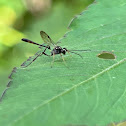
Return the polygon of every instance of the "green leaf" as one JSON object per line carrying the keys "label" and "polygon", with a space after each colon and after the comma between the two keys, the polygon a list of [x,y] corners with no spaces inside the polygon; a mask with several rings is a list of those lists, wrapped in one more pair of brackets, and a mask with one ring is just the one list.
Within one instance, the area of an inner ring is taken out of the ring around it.
{"label": "green leaf", "polygon": [[[96,125],[101,126],[105,126],[108,124],[115,122],[117,123],[126,119],[125,115],[126,111],[126,102],[125,98],[126,88],[125,84],[126,80],[126,62],[125,42],[126,40],[125,34],[126,32],[126,23],[125,21],[126,17],[125,13],[126,7],[126,2],[118,0],[114,1],[104,0],[97,0],[97,2],[90,6],[89,6],[87,10],[80,15],[78,15],[76,19],[73,20],[69,27],[71,29],[65,36],[61,41],[61,47],[65,47],[69,50],[90,49],[93,51],[88,53],[82,52],[77,52],[83,56],[83,60],[77,55],[71,53],[72,57],[67,54],[64,57],[67,67],[64,63],[59,55],[55,56],[55,61],[52,68],[51,67],[52,58],[43,55],[37,58],[32,64],[27,67],[21,67],[14,70],[11,76],[12,81],[8,84],[9,88],[5,93],[1,100],[0,109],[0,125],[5,126],[9,125],[12,126],[22,126],[26,125],[35,126],[57,126],[80,125],[87,125],[92,126]],[[116,60],[108,60],[99,58],[97,57],[99,50],[111,52],[116,56]],[[32,60],[35,56],[24,63],[23,66],[27,66]],[[46,53],[50,53],[49,51]]]}

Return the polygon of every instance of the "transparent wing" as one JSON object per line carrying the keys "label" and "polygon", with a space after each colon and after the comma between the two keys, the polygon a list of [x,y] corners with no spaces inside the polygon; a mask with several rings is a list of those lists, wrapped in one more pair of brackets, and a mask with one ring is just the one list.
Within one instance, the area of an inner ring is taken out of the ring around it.
{"label": "transparent wing", "polygon": [[55,45],[55,44],[51,38],[43,31],[40,31],[40,34],[44,42],[45,43],[49,45],[52,45],[50,44],[54,45]]}

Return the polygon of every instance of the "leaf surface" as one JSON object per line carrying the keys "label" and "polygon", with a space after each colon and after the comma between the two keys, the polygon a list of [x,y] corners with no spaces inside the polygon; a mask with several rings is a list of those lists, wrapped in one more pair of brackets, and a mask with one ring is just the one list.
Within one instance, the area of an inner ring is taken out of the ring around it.
{"label": "leaf surface", "polygon": [[[93,51],[91,52],[77,52],[83,56],[83,60],[77,55],[71,53],[72,57],[68,54],[64,56],[65,61],[67,65],[66,67],[59,54],[55,57],[55,61],[52,68],[51,67],[52,57],[47,57],[43,55],[37,58],[37,60],[27,67],[20,67],[13,71],[12,76],[11,74],[12,81],[9,86],[9,88],[4,95],[1,102],[0,107],[0,125],[22,126],[25,125],[36,126],[34,125],[52,126],[85,125],[94,126],[96,125],[101,126],[105,126],[108,124],[115,122],[117,123],[126,119],[125,115],[126,111],[126,102],[125,98],[126,92],[126,69],[126,57],[125,47],[126,35],[125,37],[126,29],[126,23],[125,21],[126,17],[125,13],[126,7],[126,2],[123,0],[122,1],[118,0],[114,1],[104,0],[97,0],[97,2],[88,7],[89,8],[71,22],[70,27],[69,25],[70,31],[61,40],[61,47],[65,47],[69,50],[90,49]],[[97,50],[108,51],[112,51],[116,56],[116,60],[107,60],[98,58],[97,56],[100,51]],[[24,63],[24,66],[30,63],[30,62],[35,56],[28,61]]]}

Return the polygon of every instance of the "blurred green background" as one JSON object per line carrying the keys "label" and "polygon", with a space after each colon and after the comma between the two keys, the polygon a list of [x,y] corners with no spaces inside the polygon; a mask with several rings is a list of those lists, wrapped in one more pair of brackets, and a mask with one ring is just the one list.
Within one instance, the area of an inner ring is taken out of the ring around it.
{"label": "blurred green background", "polygon": [[9,80],[8,77],[14,67],[19,67],[28,57],[33,55],[39,50],[37,46],[27,43],[22,42],[20,38],[27,38],[36,42],[41,43],[43,42],[40,36],[40,30],[42,30],[48,33],[54,41],[58,41],[68,30],[67,27],[70,22],[74,17],[76,15],[80,13],[90,4],[95,0],[0,0],[0,94],[6,85]]}

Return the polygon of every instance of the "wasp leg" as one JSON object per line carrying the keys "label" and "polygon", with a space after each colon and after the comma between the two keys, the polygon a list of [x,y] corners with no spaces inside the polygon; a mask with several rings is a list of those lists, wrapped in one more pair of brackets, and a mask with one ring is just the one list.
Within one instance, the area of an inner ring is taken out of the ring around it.
{"label": "wasp leg", "polygon": [[37,55],[27,66],[24,67],[26,67],[33,63],[37,58],[43,54],[45,54],[45,52],[47,48],[48,47],[46,47],[43,52]]}
{"label": "wasp leg", "polygon": [[42,53],[41,52],[40,56],[42,55],[51,56],[47,54],[44,52],[46,51],[48,47],[46,47]]}
{"label": "wasp leg", "polygon": [[67,65],[65,61],[63,56],[62,55],[61,53],[60,56],[61,56],[63,61],[65,65],[66,67]]}
{"label": "wasp leg", "polygon": [[55,55],[53,51],[53,61],[51,63],[51,69],[53,65],[55,60]]}
{"label": "wasp leg", "polygon": [[36,55],[38,56],[34,58],[30,64],[36,60],[37,58],[43,54],[45,55],[46,53],[45,52],[47,48],[48,47],[46,47],[43,52],[38,55]]}
{"label": "wasp leg", "polygon": [[83,59],[83,58],[80,54],[70,51],[70,53],[73,53],[79,56]]}
{"label": "wasp leg", "polygon": [[[41,55],[43,54],[47,56],[52,56],[47,54],[44,52],[47,50],[44,50]],[[51,49],[50,46],[47,46],[46,49],[48,48],[50,51],[51,53]]]}
{"label": "wasp leg", "polygon": [[49,55],[44,52],[42,52],[41,56],[43,54],[47,56],[51,56]]}

